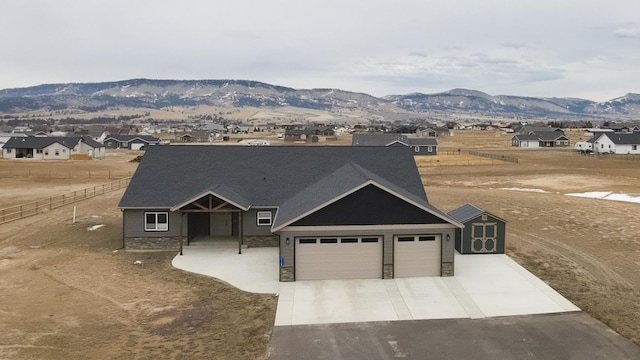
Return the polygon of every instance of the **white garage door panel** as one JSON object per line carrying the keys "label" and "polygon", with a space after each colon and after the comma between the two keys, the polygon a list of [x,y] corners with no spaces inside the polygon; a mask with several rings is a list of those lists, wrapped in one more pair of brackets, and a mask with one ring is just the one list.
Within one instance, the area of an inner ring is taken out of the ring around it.
{"label": "white garage door panel", "polygon": [[363,243],[359,237],[357,243],[341,243],[339,238],[336,243],[321,243],[319,238],[314,244],[300,243],[300,239],[296,239],[296,254],[295,258],[296,280],[344,279],[382,278],[382,238],[378,239],[379,242]]}
{"label": "white garage door panel", "polygon": [[139,150],[146,144],[142,143],[132,143],[131,145],[131,149],[134,150]]}
{"label": "white garage door panel", "polygon": [[[441,235],[417,235],[415,236],[396,236],[394,239],[394,277],[431,276],[436,276],[440,275],[441,267]],[[413,241],[400,241],[403,239],[410,238],[413,237]]]}

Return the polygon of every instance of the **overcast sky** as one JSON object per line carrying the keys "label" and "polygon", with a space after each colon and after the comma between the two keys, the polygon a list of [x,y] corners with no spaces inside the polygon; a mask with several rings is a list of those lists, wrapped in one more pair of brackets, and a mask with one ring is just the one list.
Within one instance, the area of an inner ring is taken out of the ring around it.
{"label": "overcast sky", "polygon": [[597,101],[605,101],[631,92],[640,93],[640,1],[636,0],[314,0],[125,0],[0,0],[0,89],[31,86],[45,83],[114,81],[140,77],[156,79],[245,79],[298,88],[337,88],[380,96],[415,92],[434,93],[456,88],[476,89],[494,95],[503,95],[579,97]]}

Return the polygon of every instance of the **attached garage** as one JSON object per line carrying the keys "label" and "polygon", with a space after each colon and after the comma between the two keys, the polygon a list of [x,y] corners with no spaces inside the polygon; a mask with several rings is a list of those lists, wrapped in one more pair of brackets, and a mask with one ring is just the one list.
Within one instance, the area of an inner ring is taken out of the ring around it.
{"label": "attached garage", "polygon": [[350,236],[348,237],[299,237],[295,239],[295,280],[349,279],[378,279],[382,277],[383,238],[378,236]]}
{"label": "attached garage", "polygon": [[147,144],[145,143],[133,143],[132,141],[131,146],[131,150],[140,150]]}
{"label": "attached garage", "polygon": [[394,236],[394,277],[400,277],[429,276],[439,276],[441,272],[441,235],[403,235],[399,236]]}

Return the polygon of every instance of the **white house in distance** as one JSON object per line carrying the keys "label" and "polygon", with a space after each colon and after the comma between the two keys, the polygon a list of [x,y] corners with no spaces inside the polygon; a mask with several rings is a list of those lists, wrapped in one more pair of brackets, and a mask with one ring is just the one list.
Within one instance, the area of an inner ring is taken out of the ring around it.
{"label": "white house in distance", "polygon": [[592,143],[592,152],[601,154],[605,153],[616,154],[640,154],[640,133],[602,133],[602,134],[595,136],[587,141],[587,143]]}
{"label": "white house in distance", "polygon": [[103,158],[105,155],[105,147],[88,136],[84,137],[12,137],[5,143],[2,149],[4,159],[29,158],[39,160],[64,160],[73,159],[75,155],[79,155],[75,158]]}

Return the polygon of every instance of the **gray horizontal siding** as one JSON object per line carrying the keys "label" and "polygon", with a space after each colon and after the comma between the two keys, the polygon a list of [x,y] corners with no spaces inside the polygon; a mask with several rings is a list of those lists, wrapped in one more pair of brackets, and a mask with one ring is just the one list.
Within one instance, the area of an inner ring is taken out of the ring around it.
{"label": "gray horizontal siding", "polygon": [[272,222],[275,217],[276,209],[251,209],[243,213],[242,217],[243,227],[243,234],[246,236],[252,236],[271,235],[271,226],[257,226],[257,211],[271,211],[272,215]]}
{"label": "gray horizontal siding", "polygon": [[[152,238],[157,237],[169,237],[180,236],[180,226],[181,216],[179,212],[175,212],[159,209],[140,210],[136,209],[125,209],[123,213],[124,228],[123,229],[125,238],[130,237],[148,237]],[[168,211],[169,218],[168,227],[168,231],[144,231],[144,214],[149,211],[156,212]],[[187,235],[187,230],[186,215],[184,218],[183,235]]]}

